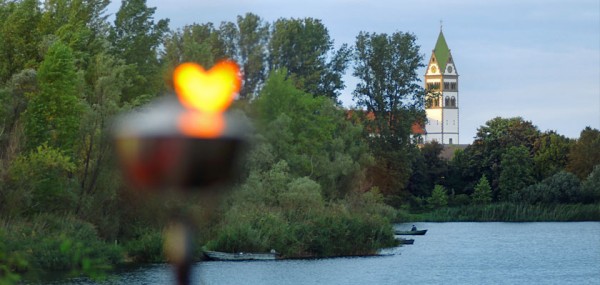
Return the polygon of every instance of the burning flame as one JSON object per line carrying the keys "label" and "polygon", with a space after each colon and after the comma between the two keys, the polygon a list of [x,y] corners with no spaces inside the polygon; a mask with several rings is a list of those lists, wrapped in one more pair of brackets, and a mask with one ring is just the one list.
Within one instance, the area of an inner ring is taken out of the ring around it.
{"label": "burning flame", "polygon": [[241,79],[239,67],[235,62],[226,60],[218,63],[211,69],[206,72],[201,65],[193,63],[184,63],[178,66],[174,72],[174,79],[175,89],[181,102],[186,108],[197,111],[209,113],[213,113],[222,112],[228,108],[241,86]]}
{"label": "burning flame", "polygon": [[180,116],[178,121],[179,129],[186,135],[194,137],[207,138],[215,138],[221,135],[226,126],[225,120],[222,114],[230,105],[241,87],[241,79],[239,67],[234,61],[222,61],[206,72],[201,65],[193,63],[184,63],[178,66],[174,72],[174,81],[175,89],[180,101],[188,110]]}

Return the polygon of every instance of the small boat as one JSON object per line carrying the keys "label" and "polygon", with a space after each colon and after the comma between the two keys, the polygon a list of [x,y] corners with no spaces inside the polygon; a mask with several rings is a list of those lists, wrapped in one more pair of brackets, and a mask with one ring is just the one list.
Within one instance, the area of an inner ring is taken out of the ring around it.
{"label": "small boat", "polygon": [[408,231],[404,231],[396,230],[395,233],[397,235],[425,235],[427,231],[428,230],[419,230],[411,231],[413,230]]}
{"label": "small boat", "polygon": [[397,240],[401,243],[400,244],[410,245],[414,244],[414,239],[399,239]]}
{"label": "small boat", "polygon": [[261,260],[276,260],[280,254],[276,252],[264,253],[247,253],[245,252],[231,253],[212,251],[204,251],[204,253],[209,259],[217,261],[238,261]]}

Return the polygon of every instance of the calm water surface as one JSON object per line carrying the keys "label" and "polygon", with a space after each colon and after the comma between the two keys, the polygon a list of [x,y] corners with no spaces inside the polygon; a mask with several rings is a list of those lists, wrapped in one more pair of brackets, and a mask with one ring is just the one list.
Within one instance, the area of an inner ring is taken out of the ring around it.
{"label": "calm water surface", "polygon": [[[413,284],[600,284],[600,222],[576,222],[572,223],[416,223],[417,228],[430,230],[423,236],[414,236],[415,244],[386,250],[386,256],[368,257],[247,262],[203,262],[196,265],[193,272],[194,284]],[[173,284],[171,269],[168,265],[154,265],[139,268],[118,274],[107,284]],[[42,284],[94,284],[84,279],[47,282]],[[397,224],[396,229],[409,229],[411,224]]]}

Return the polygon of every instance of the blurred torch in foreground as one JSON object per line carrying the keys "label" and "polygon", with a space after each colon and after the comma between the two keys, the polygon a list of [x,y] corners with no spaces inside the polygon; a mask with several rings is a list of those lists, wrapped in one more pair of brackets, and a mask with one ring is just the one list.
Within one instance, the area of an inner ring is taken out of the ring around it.
{"label": "blurred torch in foreground", "polygon": [[[162,98],[139,110],[134,111],[121,117],[115,131],[116,146],[123,168],[125,179],[133,188],[153,191],[170,189],[181,190],[185,193],[194,190],[209,194],[202,197],[210,199],[221,194],[207,189],[219,189],[233,179],[240,157],[247,127],[242,118],[231,113],[225,112],[240,89],[241,81],[239,68],[233,61],[222,61],[206,72],[199,64],[185,63],[177,67],[174,73],[174,85],[179,101],[172,96]],[[193,257],[191,228],[185,217],[176,217],[166,232],[164,249],[167,259],[175,265],[176,279],[178,284],[190,284],[190,274]],[[174,216],[184,209],[172,209]],[[180,200],[188,199],[184,194]]]}
{"label": "blurred torch in foreground", "polygon": [[185,190],[200,189],[230,181],[235,172],[247,128],[244,121],[238,116],[225,112],[240,89],[241,83],[239,68],[233,61],[222,61],[206,72],[199,64],[185,63],[178,66],[174,72],[174,82],[178,100],[171,98],[161,98],[141,110],[134,111],[120,118],[115,134],[117,149],[124,169],[126,180],[136,189],[145,189],[156,190],[170,188]]}

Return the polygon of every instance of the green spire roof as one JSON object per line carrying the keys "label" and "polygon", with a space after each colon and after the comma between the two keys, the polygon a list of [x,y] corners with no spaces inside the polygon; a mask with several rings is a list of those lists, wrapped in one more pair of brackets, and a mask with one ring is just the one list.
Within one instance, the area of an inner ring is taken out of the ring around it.
{"label": "green spire roof", "polygon": [[446,65],[450,56],[450,51],[447,44],[444,36],[441,29],[433,52],[437,60],[439,67],[440,71],[444,71],[446,67]]}

